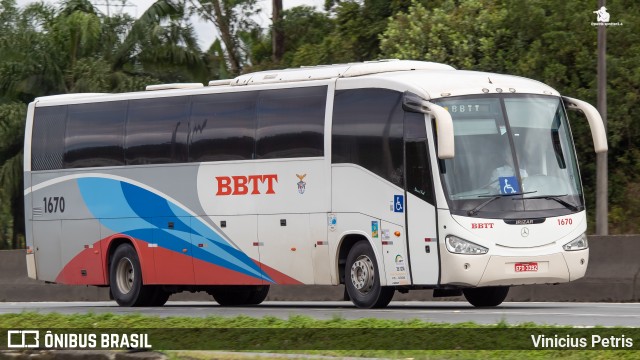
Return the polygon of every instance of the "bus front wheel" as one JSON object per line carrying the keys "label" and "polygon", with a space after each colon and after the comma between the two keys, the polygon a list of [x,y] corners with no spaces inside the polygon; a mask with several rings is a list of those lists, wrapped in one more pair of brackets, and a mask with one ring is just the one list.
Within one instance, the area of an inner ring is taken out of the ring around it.
{"label": "bus front wheel", "polygon": [[463,293],[468,302],[472,305],[476,307],[492,307],[500,305],[506,298],[509,290],[509,286],[497,286],[495,287],[487,287],[469,288],[463,289]]}
{"label": "bus front wheel", "polygon": [[373,250],[367,241],[358,241],[351,249],[348,254],[345,269],[345,287],[350,298],[355,305],[360,308],[382,308],[387,306],[393,297],[395,290],[393,287],[381,287],[378,266]]}
{"label": "bus front wheel", "polygon": [[131,307],[134,306],[147,306],[154,300],[153,298],[156,293],[155,288],[143,285],[141,268],[138,256],[134,248],[130,244],[126,243],[118,246],[113,254],[111,258],[109,275],[110,281],[110,291],[115,301],[121,306]]}

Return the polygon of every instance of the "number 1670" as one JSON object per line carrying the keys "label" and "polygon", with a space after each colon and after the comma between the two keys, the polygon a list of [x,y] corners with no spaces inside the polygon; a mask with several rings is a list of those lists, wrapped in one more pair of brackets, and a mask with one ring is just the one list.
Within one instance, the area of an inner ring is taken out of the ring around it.
{"label": "number 1670", "polygon": [[59,212],[63,213],[65,210],[65,201],[64,197],[44,197],[43,200],[45,213],[52,213]]}

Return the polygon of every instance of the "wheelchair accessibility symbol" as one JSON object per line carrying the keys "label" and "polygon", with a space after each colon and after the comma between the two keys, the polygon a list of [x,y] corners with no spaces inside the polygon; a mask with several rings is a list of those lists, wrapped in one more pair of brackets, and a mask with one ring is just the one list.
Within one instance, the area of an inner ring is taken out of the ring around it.
{"label": "wheelchair accessibility symbol", "polygon": [[515,176],[512,176],[508,177],[499,177],[500,191],[501,194],[515,194],[520,192],[520,189],[518,181],[516,177]]}
{"label": "wheelchair accessibility symbol", "polygon": [[404,212],[404,199],[403,195],[394,195],[393,206],[394,213],[395,212],[401,213]]}

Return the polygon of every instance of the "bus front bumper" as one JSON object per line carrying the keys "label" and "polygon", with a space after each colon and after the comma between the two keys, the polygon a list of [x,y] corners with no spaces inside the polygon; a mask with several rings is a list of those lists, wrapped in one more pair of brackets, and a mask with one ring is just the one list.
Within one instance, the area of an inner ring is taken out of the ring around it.
{"label": "bus front bumper", "polygon": [[533,284],[549,284],[569,282],[584,277],[588,265],[589,249],[574,251],[565,251],[546,255],[532,256],[471,255],[447,254],[443,256],[443,268],[441,280],[441,285],[472,286],[503,286]]}

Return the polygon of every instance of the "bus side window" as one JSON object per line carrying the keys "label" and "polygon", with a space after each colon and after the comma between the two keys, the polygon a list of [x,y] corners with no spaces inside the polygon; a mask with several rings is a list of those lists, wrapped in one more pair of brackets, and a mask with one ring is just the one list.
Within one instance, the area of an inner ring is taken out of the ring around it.
{"label": "bus side window", "polygon": [[124,135],[124,121],[126,116],[127,102],[123,101],[92,103],[73,105],[69,105],[66,129],[64,162],[65,168],[77,168],[111,166],[124,166],[124,153],[123,149]]}
{"label": "bus side window", "polygon": [[426,126],[424,114],[409,112],[405,112],[404,117],[405,158],[406,180],[406,190],[423,200],[431,204],[435,204],[433,188],[432,175],[429,158],[429,150],[426,138]]}
{"label": "bus side window", "polygon": [[254,158],[256,123],[256,106],[258,91],[212,94],[194,96],[192,100],[191,114],[189,126],[189,162],[195,162],[241,160],[249,160]]}
{"label": "bus side window", "polygon": [[41,170],[51,170],[63,168],[64,142],[65,124],[67,113],[67,105],[62,106],[40,107],[35,108],[33,125],[32,142],[32,170],[36,171]]}
{"label": "bus side window", "polygon": [[332,131],[332,163],[348,163],[357,164],[400,187],[404,187],[403,172],[403,112],[401,103],[402,93],[386,89],[369,88],[361,89],[338,90],[335,95]]}
{"label": "bus side window", "polygon": [[128,116],[126,128],[125,152],[127,165],[157,164],[183,162],[187,162],[187,148],[186,141],[188,125],[189,98],[185,96],[180,97],[131,100],[129,104]]}
{"label": "bus side window", "polygon": [[406,190],[423,200],[431,204],[434,204],[433,184],[432,183],[431,172],[428,158],[429,154],[426,139],[410,139],[405,142],[406,174]]}
{"label": "bus side window", "polygon": [[258,127],[256,133],[256,158],[260,159],[279,158],[315,157],[324,155],[324,127],[327,87],[323,86],[273,90],[265,90],[260,92],[258,104]]}

